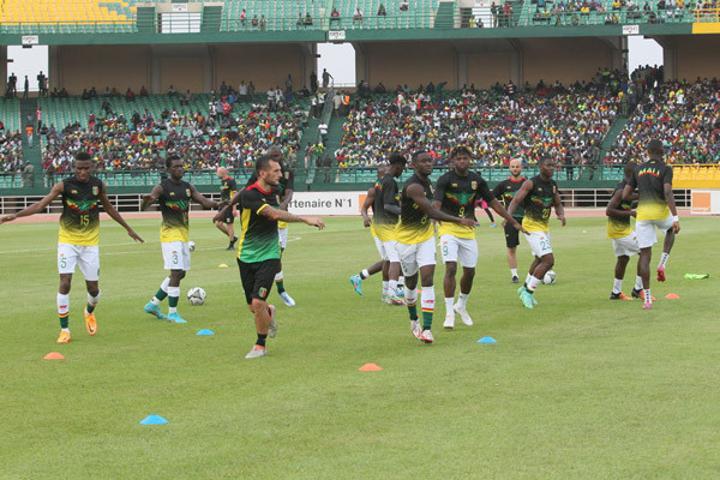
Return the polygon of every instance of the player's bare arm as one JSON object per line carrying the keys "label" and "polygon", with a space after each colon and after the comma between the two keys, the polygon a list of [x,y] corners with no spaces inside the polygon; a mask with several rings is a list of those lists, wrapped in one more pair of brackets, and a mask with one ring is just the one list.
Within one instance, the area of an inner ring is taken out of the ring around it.
{"label": "player's bare arm", "polygon": [[0,224],[12,221],[19,217],[30,216],[41,212],[56,198],[61,195],[64,189],[64,185],[62,181],[53,186],[49,193],[39,201],[16,213],[0,216]]}
{"label": "player's bare arm", "polygon": [[191,192],[191,197],[194,201],[198,203],[205,209],[218,209],[221,204],[213,200],[209,199],[203,195],[192,185],[190,186]]}
{"label": "player's bare arm", "polygon": [[99,195],[100,200],[106,213],[116,222],[125,228],[129,236],[139,243],[144,243],[144,241],[126,222],[117,210],[112,204],[107,197],[105,190],[105,186],[103,183],[103,187]]}
{"label": "player's bare arm", "polygon": [[679,219],[672,189],[672,185],[666,182],[663,186],[664,193],[667,203],[669,209],[673,218],[672,230],[675,234],[679,233],[680,229]]}
{"label": "player's bare arm", "polygon": [[628,201],[633,199],[633,194],[635,190],[633,186],[628,183],[624,187],[622,193],[622,199]]}
{"label": "player's bare arm", "polygon": [[516,230],[521,231],[524,233],[528,233],[522,228],[522,225],[515,218],[511,216],[501,203],[495,198],[493,198],[489,205],[497,214],[504,218],[506,222],[513,226]]}
{"label": "player's bare arm", "polygon": [[473,227],[477,224],[473,219],[456,217],[445,213],[438,209],[434,208],[430,201],[427,198],[423,189],[420,184],[413,184],[407,188],[406,193],[419,207],[422,212],[428,215],[431,219],[459,224]]}
{"label": "player's bare arm", "polygon": [[281,221],[289,223],[304,223],[310,226],[314,226],[320,230],[324,229],[325,225],[321,218],[315,217],[294,215],[286,211],[275,208],[268,205],[260,210],[259,214],[274,221]]}
{"label": "player's bare arm", "polygon": [[294,190],[290,189],[286,189],[284,193],[283,198],[280,203],[279,208],[286,211],[288,210],[289,204],[293,198]]}
{"label": "player's bare arm", "polygon": [[162,185],[157,185],[152,189],[151,193],[143,197],[143,200],[141,208],[143,210],[147,210],[151,205],[157,201],[162,193]]}
{"label": "player's bare arm", "polygon": [[560,220],[563,227],[566,226],[566,219],[565,215],[564,208],[559,192],[555,192],[553,202],[557,218]]}
{"label": "player's bare arm", "polygon": [[368,213],[368,209],[371,208],[374,203],[375,195],[375,188],[373,187],[368,190],[367,195],[363,204],[361,208],[361,213],[363,220],[363,224],[366,228],[371,226],[372,220]]}
{"label": "player's bare arm", "polygon": [[623,192],[619,190],[614,193],[606,209],[606,216],[619,217],[628,217],[635,216],[635,210],[624,210],[619,208],[622,198]]}
{"label": "player's bare arm", "polygon": [[518,191],[513,198],[510,204],[507,209],[507,212],[511,217],[517,209],[519,205],[523,202],[527,195],[532,189],[535,186],[531,180],[526,180]]}

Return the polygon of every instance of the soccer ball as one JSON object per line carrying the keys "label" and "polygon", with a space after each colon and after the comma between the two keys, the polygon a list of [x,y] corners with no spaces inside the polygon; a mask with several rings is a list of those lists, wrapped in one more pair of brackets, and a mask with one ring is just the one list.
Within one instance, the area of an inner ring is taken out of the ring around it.
{"label": "soccer ball", "polygon": [[196,306],[203,305],[205,301],[206,297],[206,293],[203,288],[197,287],[192,287],[187,293],[187,298],[190,304]]}
{"label": "soccer ball", "polygon": [[188,243],[189,251],[192,252],[195,250],[195,242],[193,241],[189,241]]}
{"label": "soccer ball", "polygon": [[543,283],[546,285],[551,285],[555,284],[556,280],[556,273],[552,270],[548,270],[550,271],[547,271],[543,279]]}

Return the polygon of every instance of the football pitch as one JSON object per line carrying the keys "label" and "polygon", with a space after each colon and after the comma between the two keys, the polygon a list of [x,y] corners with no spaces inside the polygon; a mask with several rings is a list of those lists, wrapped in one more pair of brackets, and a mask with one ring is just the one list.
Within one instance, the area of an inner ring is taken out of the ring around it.
{"label": "football pitch", "polygon": [[[720,473],[720,369],[720,318],[713,306],[719,291],[718,218],[685,218],[668,266],[668,282],[653,282],[654,310],[642,311],[640,302],[609,302],[614,259],[603,218],[570,218],[566,228],[551,220],[558,284],[538,288],[536,309],[524,310],[509,279],[502,228],[490,229],[483,215],[478,232],[480,260],[469,308],[476,325],[443,332],[442,265],[436,271],[435,345],[423,346],[411,335],[406,309],[380,303],[380,276],[364,281],[364,297],[354,294],[347,277],[376,261],[376,249],[359,219],[329,218],[325,232],[292,224],[284,265],[286,287],[298,304],[288,309],[273,290],[270,299],[278,307],[279,337],[269,341],[269,357],[250,361],[242,359],[255,340],[254,326],[244,301],[233,253],[225,251],[226,241],[208,219],[192,219],[191,238],[198,244],[182,292],[199,285],[209,294],[205,306],[192,307],[181,297],[180,312],[189,322],[181,326],[156,320],[142,311],[163,278],[158,219],[128,220],[147,243],[136,245],[117,224],[103,221],[101,237],[101,302],[97,310],[98,336],[88,337],[81,320],[86,295],[78,270],[71,294],[71,345],[55,345],[59,325],[55,311],[57,222],[0,225],[0,260],[2,393],[0,397],[0,479],[252,479],[669,478],[717,478]],[[155,413],[170,421],[165,426],[140,426],[140,419]],[[519,251],[522,277],[531,258],[523,239]],[[629,266],[623,289],[628,295],[634,280],[635,258]],[[683,273],[711,273],[710,280],[685,280]],[[371,361],[384,370],[361,373],[358,368]],[[44,361],[42,356],[55,350],[66,360]],[[496,338],[496,346],[475,343],[483,335]],[[195,336],[198,329],[213,329],[215,336]],[[679,294],[679,300],[665,300],[667,293]],[[653,271],[660,254],[657,248],[651,264]]]}

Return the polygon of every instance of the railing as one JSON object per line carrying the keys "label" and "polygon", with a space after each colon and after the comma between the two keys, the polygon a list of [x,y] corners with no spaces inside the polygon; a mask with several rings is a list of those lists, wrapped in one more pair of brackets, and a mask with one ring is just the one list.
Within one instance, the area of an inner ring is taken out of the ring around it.
{"label": "railing", "polygon": [[[119,170],[117,171],[101,171],[94,174],[103,181],[108,187],[128,187],[151,186],[156,185],[168,175],[163,171],[133,170]],[[219,186],[221,183],[214,170],[201,170],[197,171],[187,171],[184,175],[183,180],[199,186]],[[249,179],[255,169],[251,168],[229,170],[231,175],[239,182]],[[69,176],[70,172],[65,173],[45,175],[45,186],[48,187]]]}
{"label": "railing", "polygon": [[640,24],[681,23],[689,23],[693,21],[693,11],[686,9],[659,9],[645,11],[641,9],[627,10],[588,11],[584,12],[579,11],[569,12],[565,11],[559,12],[553,11],[551,7],[536,10],[528,9],[520,16],[520,24],[531,26],[568,26],[591,25]]}
{"label": "railing", "polygon": [[0,25],[0,33],[7,34],[36,34],[41,33],[45,34],[74,33],[130,33],[136,31],[135,22],[135,18],[128,18],[127,20],[119,21],[88,21],[84,20],[68,21],[61,22],[57,21],[49,21],[28,23],[22,22],[5,22]]}

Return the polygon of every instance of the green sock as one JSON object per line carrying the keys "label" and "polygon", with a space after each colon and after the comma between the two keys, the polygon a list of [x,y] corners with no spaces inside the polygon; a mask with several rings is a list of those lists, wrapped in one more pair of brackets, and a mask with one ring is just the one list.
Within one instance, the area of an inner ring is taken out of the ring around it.
{"label": "green sock", "polygon": [[423,329],[431,329],[433,317],[433,312],[424,311],[422,312],[423,320]]}
{"label": "green sock", "polygon": [[86,310],[89,313],[93,313],[95,306],[90,304],[91,303],[87,303]]}
{"label": "green sock", "polygon": [[69,315],[63,317],[59,315],[59,319],[60,323],[62,329],[67,329],[69,326]]}
{"label": "green sock", "polygon": [[408,305],[407,307],[409,315],[411,321],[416,321],[418,320],[417,309],[416,305]]}
{"label": "green sock", "polygon": [[180,297],[174,297],[170,296],[169,298],[168,296],[169,307],[174,308],[176,308],[178,304],[179,298]]}
{"label": "green sock", "polygon": [[168,295],[163,289],[159,289],[155,295],[155,299],[156,298],[161,301],[165,299]]}
{"label": "green sock", "polygon": [[276,283],[278,294],[281,294],[285,292],[283,281],[277,281]]}

